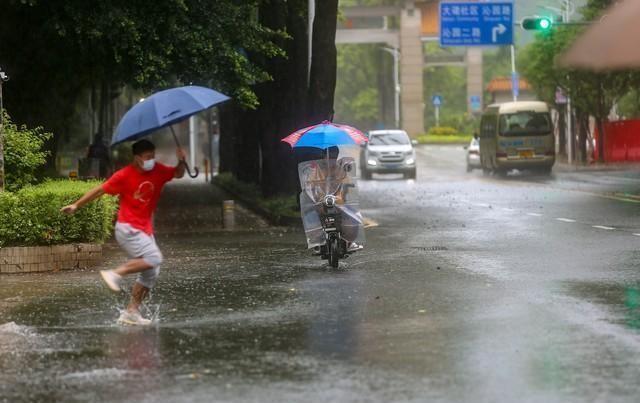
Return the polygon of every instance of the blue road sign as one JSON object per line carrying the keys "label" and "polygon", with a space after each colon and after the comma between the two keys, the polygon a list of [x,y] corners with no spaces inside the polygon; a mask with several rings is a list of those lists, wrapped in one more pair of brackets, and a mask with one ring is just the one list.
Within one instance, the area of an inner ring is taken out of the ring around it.
{"label": "blue road sign", "polygon": [[440,2],[440,43],[441,47],[450,46],[500,46],[513,44],[513,30],[514,8],[512,2],[493,2],[489,3],[467,2]]}
{"label": "blue road sign", "polygon": [[442,105],[442,97],[439,95],[433,95],[432,98],[432,102],[433,106],[434,106],[438,107]]}
{"label": "blue road sign", "polygon": [[481,97],[477,95],[471,95],[470,98],[470,108],[473,112],[477,112],[481,111],[482,106],[481,101]]}

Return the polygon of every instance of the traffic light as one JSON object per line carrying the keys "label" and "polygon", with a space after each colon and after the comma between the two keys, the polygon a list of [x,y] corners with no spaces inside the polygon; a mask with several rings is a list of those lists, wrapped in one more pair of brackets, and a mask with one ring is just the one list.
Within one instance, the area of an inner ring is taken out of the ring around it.
{"label": "traffic light", "polygon": [[548,31],[553,25],[552,19],[545,17],[528,17],[523,19],[521,24],[523,29],[527,30]]}

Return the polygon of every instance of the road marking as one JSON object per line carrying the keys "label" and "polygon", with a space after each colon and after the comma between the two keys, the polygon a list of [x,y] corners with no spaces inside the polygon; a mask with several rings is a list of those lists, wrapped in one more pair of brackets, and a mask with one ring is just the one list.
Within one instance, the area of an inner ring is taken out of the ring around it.
{"label": "road marking", "polygon": [[474,206],[481,207],[487,207],[487,208],[491,206],[489,204],[481,203],[477,203],[475,204],[474,205]]}
{"label": "road marking", "polygon": [[577,221],[576,220],[565,218],[556,218],[557,222],[558,221],[569,223],[573,223]]}
{"label": "road marking", "polygon": [[635,233],[632,235],[640,237],[640,233]]}
{"label": "road marking", "polygon": [[591,227],[594,227],[592,228],[607,230],[615,230],[615,228],[613,227],[603,226],[599,225],[595,225]]}
{"label": "road marking", "polygon": [[513,212],[517,210],[509,208],[508,208],[504,207],[506,208],[502,208],[502,210],[510,212]]}
{"label": "road marking", "polygon": [[527,215],[535,217],[541,217],[544,215],[537,213],[527,213]]}

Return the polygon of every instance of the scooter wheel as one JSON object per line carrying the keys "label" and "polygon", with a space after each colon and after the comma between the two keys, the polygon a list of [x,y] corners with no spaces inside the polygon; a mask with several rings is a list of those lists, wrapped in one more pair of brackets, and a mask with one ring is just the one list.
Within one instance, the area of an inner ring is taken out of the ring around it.
{"label": "scooter wheel", "polygon": [[339,253],[340,255],[338,240],[337,238],[334,238],[330,240],[328,245],[329,249],[329,262],[330,266],[334,268],[338,268],[339,264]]}

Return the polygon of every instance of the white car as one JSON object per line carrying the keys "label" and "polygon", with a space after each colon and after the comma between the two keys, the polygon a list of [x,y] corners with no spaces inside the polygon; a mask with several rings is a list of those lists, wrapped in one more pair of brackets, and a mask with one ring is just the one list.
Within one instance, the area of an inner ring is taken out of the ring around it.
{"label": "white car", "polygon": [[467,149],[467,155],[466,159],[467,165],[467,172],[471,172],[474,169],[481,169],[480,154],[480,147],[478,138],[473,137]]}
{"label": "white car", "polygon": [[416,158],[412,140],[404,130],[376,130],[370,131],[368,136],[369,140],[364,147],[362,154],[361,166],[362,176],[365,179],[371,179],[373,173],[401,173],[406,178],[416,179]]}

